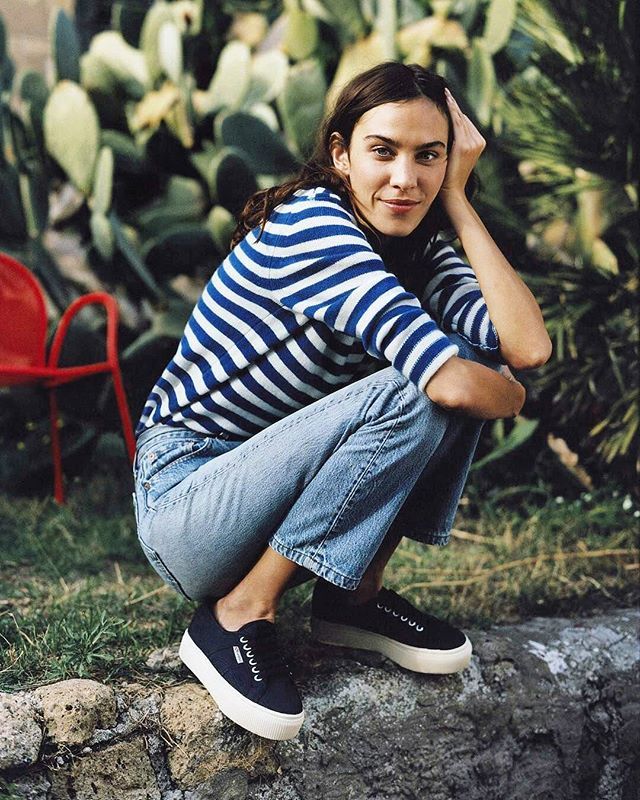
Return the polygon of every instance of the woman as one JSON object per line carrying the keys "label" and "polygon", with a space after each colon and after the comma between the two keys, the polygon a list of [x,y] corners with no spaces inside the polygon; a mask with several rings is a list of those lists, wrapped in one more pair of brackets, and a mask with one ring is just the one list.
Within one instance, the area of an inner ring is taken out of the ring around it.
{"label": "woman", "polygon": [[[403,535],[431,544],[446,543],[483,420],[515,416],[523,406],[525,391],[502,363],[518,369],[537,367],[549,357],[550,345],[536,301],[491,239],[464,192],[485,142],[438,77],[419,67],[387,62],[355,78],[342,92],[321,130],[316,153],[294,181],[256,195],[245,207],[229,254],[208,283],[187,325],[177,352],[152,391],[140,422],[135,472],[138,527],[141,544],[154,569],[178,592],[201,603],[181,641],[180,657],[211,693],[223,713],[250,731],[275,740],[296,736],[304,717],[301,700],[276,642],[274,624],[278,600],[287,587],[317,575],[312,604],[312,632],[322,642],[378,650],[409,670],[434,673],[456,672],[468,664],[472,646],[463,632],[413,607],[382,584],[383,569]],[[471,266],[435,237],[444,226],[454,228]]]}

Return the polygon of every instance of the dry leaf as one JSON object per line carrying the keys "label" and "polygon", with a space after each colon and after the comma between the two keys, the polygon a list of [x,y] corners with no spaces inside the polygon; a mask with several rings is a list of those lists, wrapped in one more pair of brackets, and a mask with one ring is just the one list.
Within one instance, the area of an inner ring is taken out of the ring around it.
{"label": "dry leaf", "polygon": [[177,86],[167,81],[159,90],[149,92],[136,106],[130,122],[132,132],[136,132],[146,128],[157,128],[167,116],[171,110],[180,100],[180,92]]}
{"label": "dry leaf", "polygon": [[556,437],[550,432],[547,437],[547,443],[551,450],[555,453],[562,464],[578,481],[583,486],[590,491],[593,487],[593,483],[591,478],[583,467],[579,465],[579,458],[577,454],[570,449],[565,440],[559,437]]}

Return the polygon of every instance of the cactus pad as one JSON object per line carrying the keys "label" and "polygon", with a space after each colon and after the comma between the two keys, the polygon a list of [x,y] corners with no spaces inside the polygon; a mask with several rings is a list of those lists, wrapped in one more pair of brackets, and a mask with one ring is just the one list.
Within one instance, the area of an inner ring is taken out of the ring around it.
{"label": "cactus pad", "polygon": [[100,128],[97,114],[86,92],[76,84],[67,80],[59,82],[51,93],[44,110],[44,130],[46,147],[74,184],[79,189],[87,196],[91,191],[94,169],[100,141]]}

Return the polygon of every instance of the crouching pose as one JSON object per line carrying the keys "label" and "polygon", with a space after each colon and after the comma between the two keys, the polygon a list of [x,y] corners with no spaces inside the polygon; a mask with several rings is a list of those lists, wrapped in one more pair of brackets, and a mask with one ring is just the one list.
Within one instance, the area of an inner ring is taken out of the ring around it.
{"label": "crouching pose", "polygon": [[[199,605],[179,647],[181,658],[213,696],[221,711],[246,729],[275,740],[295,737],[304,719],[301,700],[275,636],[276,609],[283,591],[302,580],[317,576],[312,602],[312,633],[322,642],[379,651],[407,669],[430,674],[459,671],[469,663],[472,647],[465,634],[383,587],[384,568],[403,535],[427,544],[446,544],[483,420],[515,416],[524,404],[525,391],[508,370],[537,367],[549,358],[550,342],[536,301],[490,237],[465,192],[485,142],[447,90],[444,80],[418,66],[389,62],[359,75],[345,87],[322,127],[314,155],[292,182],[258,193],[245,206],[228,255],[208,283],[192,313],[176,353],[152,389],[138,427],[135,496],[140,544],[154,568],[171,587]],[[438,235],[443,228],[455,230],[469,263],[464,263]]]}

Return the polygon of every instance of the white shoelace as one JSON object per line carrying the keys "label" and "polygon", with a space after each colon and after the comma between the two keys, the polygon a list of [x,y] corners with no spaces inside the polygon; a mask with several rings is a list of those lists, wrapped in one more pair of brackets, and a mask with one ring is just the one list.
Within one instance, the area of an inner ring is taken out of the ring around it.
{"label": "white shoelace", "polygon": [[424,630],[424,626],[418,625],[416,621],[410,620],[407,616],[401,615],[396,611],[390,608],[379,603],[376,603],[376,607],[381,610],[384,610],[385,613],[390,613],[394,617],[399,617],[401,621],[406,623],[410,626],[416,628],[416,631],[420,632]]}
{"label": "white shoelace", "polygon": [[[271,636],[266,637],[264,636],[255,637],[251,643],[246,636],[240,636],[239,640],[247,657],[247,661],[250,666],[254,681],[260,682],[265,678],[262,676],[283,672],[292,677],[291,672],[278,651],[275,637]],[[253,650],[256,646],[259,652],[255,655]]]}

